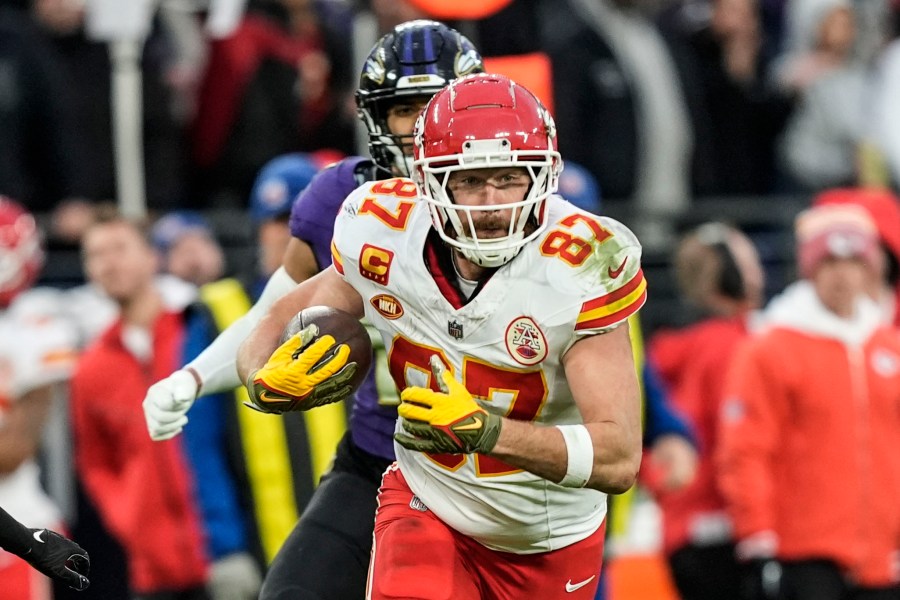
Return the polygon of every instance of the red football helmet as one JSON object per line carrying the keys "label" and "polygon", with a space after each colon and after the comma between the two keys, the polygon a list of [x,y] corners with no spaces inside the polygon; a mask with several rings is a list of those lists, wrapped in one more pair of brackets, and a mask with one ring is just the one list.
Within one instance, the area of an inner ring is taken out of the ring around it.
{"label": "red football helmet", "polygon": [[43,265],[44,255],[41,245],[40,235],[33,216],[18,203],[0,194],[0,306],[8,306],[17,295],[31,286],[37,278]]}
{"label": "red football helmet", "polygon": [[[551,116],[534,94],[505,76],[493,74],[476,74],[456,80],[433,97],[418,120],[415,131],[414,177],[422,195],[429,205],[436,228],[446,242],[456,248],[469,260],[482,266],[497,267],[515,257],[524,245],[539,235],[546,226],[544,205],[547,197],[556,191],[562,162],[556,147],[556,128]],[[463,206],[455,204],[446,186],[452,171],[499,167],[523,167],[532,179],[525,199],[517,202],[487,206]],[[511,210],[513,214],[507,236],[487,239],[478,238],[471,215],[479,211]]]}

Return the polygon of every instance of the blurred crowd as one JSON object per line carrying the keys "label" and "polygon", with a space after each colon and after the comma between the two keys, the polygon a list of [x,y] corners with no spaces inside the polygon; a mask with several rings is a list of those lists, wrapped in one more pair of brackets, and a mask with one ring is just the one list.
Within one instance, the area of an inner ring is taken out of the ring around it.
{"label": "blurred crowd", "polygon": [[[665,309],[687,328],[655,330],[647,341],[647,356],[665,403],[685,422],[689,451],[650,446],[642,485],[663,511],[662,550],[682,599],[900,599],[900,453],[900,340],[896,335],[900,274],[900,25],[900,3],[895,0],[509,0],[490,3],[459,2],[451,24],[467,35],[490,64],[516,69],[554,113],[565,167],[559,193],[587,211],[620,210],[648,251],[669,252],[680,295]],[[298,416],[252,437],[238,395],[224,412],[198,402],[182,441],[150,442],[141,412],[112,410],[190,360],[257,298],[288,247],[291,203],[319,170],[347,155],[365,154],[354,98],[363,54],[379,36],[405,20],[445,16],[447,3],[424,0],[249,0],[233,32],[210,36],[203,0],[161,0],[142,48],[143,149],[148,219],[138,224],[119,215],[111,97],[113,68],[107,44],[88,35],[84,0],[0,0],[0,505],[31,527],[53,527],[73,534],[95,561],[92,587],[78,598],[254,599],[265,568],[311,495],[322,469],[317,439]],[[808,198],[794,228],[798,281],[768,299],[765,264],[732,213],[684,232],[679,224],[700,199]],[[230,265],[210,212],[224,209],[239,218],[259,258],[251,274]],[[48,247],[79,249],[84,284],[67,289],[35,285]],[[0,550],[0,582],[23,567]],[[0,600],[24,600],[29,597],[0,584]]]}
{"label": "blurred crowd", "polygon": [[[665,221],[697,197],[800,193],[861,181],[885,185],[900,178],[900,126],[891,100],[900,78],[900,57],[893,42],[898,4],[889,0],[515,0],[485,19],[449,22],[462,28],[488,59],[541,55],[549,61],[537,89],[552,90],[544,101],[554,109],[563,156],[584,166],[601,184],[604,197],[640,208],[647,245],[665,242]],[[369,48],[360,15],[374,16],[380,33],[405,20],[426,16],[427,1],[250,0],[236,29],[224,37],[210,37],[203,25],[203,1],[169,0],[161,3],[143,48],[143,123],[147,205],[154,211],[245,206],[255,172],[268,160],[287,151],[323,152],[335,159],[358,149],[353,97],[357,69],[354,44]],[[86,221],[85,208],[117,197],[111,127],[111,60],[106,44],[86,34],[84,0],[4,0],[0,5],[2,83],[0,189],[38,212],[56,211],[53,234],[74,240]]]}

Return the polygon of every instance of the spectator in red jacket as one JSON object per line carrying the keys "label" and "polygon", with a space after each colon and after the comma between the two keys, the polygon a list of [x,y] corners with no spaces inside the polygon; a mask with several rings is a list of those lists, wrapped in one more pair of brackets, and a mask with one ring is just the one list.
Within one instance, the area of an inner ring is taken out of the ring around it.
{"label": "spectator in red jacket", "polygon": [[676,276],[682,296],[692,307],[701,311],[702,317],[692,325],[676,330],[662,330],[649,341],[649,356],[657,365],[675,407],[693,426],[699,447],[699,461],[696,478],[687,487],[675,490],[655,489],[656,498],[662,511],[664,548],[675,583],[682,600],[714,600],[739,598],[740,574],[734,555],[731,521],[726,512],[724,500],[716,487],[713,456],[718,444],[717,425],[726,372],[736,347],[748,335],[749,321],[761,304],[764,279],[759,257],[751,241],[737,229],[720,223],[707,223],[688,233],[679,243],[674,262]]}
{"label": "spectator in red jacket", "polygon": [[855,206],[820,206],[801,213],[796,222],[798,267],[802,277],[765,309],[765,330],[749,339],[737,352],[729,376],[720,425],[719,482],[735,526],[737,556],[751,566],[746,598],[787,598],[791,600],[894,599],[900,594],[897,559],[900,548],[900,457],[900,339],[866,291],[874,277],[879,277],[883,268],[876,227],[865,210]]}
{"label": "spectator in red jacket", "polygon": [[137,226],[120,218],[94,224],[82,238],[86,275],[119,305],[120,317],[83,353],[70,386],[77,471],[104,524],[125,550],[129,572],[129,583],[136,600],[207,600],[205,586],[209,566],[204,547],[205,538],[193,493],[193,486],[181,440],[155,443],[146,435],[141,402],[149,385],[179,365],[184,334],[181,313],[167,308],[153,284],[158,262],[152,246]]}

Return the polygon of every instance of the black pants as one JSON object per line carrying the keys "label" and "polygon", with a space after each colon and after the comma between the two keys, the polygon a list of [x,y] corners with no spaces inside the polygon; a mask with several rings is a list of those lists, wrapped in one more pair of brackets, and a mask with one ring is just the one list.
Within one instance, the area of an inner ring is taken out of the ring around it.
{"label": "black pants", "polygon": [[900,600],[900,587],[882,588],[860,588],[848,584],[836,564],[823,560],[810,560],[812,561],[789,562],[782,564],[782,597],[786,600]]}
{"label": "black pants", "polygon": [[674,582],[682,600],[715,600],[738,599],[740,595],[741,572],[734,556],[734,547],[732,543],[706,546],[687,545],[677,550],[668,559]]}
{"label": "black pants", "polygon": [[333,470],[324,477],[299,521],[276,556],[265,578],[259,600],[355,600],[364,598],[366,581],[373,534],[377,492],[383,472],[391,462],[370,454],[353,445],[348,433],[339,445]]}

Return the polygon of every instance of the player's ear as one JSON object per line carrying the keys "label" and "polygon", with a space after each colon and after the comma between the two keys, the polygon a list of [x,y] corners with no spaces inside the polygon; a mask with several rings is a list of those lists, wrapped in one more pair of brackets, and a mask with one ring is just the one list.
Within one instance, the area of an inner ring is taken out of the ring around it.
{"label": "player's ear", "polygon": [[711,245],[711,246],[716,253],[719,261],[719,267],[717,281],[717,290],[721,295],[734,300],[741,300],[745,299],[747,294],[744,280],[741,270],[727,241],[724,240]]}

